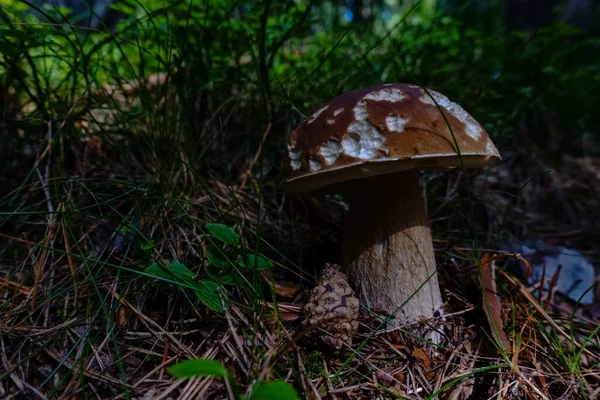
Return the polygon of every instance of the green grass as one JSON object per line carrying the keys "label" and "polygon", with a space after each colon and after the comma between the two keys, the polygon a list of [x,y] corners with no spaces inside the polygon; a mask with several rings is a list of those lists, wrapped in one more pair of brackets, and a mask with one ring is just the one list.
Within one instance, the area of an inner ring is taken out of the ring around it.
{"label": "green grass", "polygon": [[[413,371],[423,370],[409,351],[426,345],[416,336],[379,338],[379,321],[366,320],[355,351],[338,360],[325,354],[329,375],[321,371],[321,359],[312,353],[304,359],[310,380],[301,373],[295,347],[297,322],[288,322],[278,314],[276,304],[301,300],[281,296],[270,283],[290,281],[309,287],[324,262],[337,252],[344,208],[342,197],[309,200],[284,197],[278,189],[285,137],[298,122],[320,104],[347,90],[382,82],[415,81],[446,94],[476,117],[502,149],[514,150],[526,125],[527,149],[543,149],[543,165],[560,168],[565,154],[577,156],[585,140],[596,140],[600,57],[598,38],[561,24],[539,30],[532,38],[518,32],[486,32],[464,19],[429,13],[420,2],[400,9],[391,22],[344,23],[329,3],[267,1],[255,4],[215,0],[204,2],[125,1],[118,7],[126,14],[115,33],[82,29],[68,10],[40,9],[37,17],[30,14],[31,4],[5,2],[0,8],[0,170],[0,257],[2,381],[42,399],[62,395],[93,398],[133,397],[154,389],[164,391],[174,380],[163,371],[173,363],[190,358],[217,358],[248,397],[258,381],[288,380],[300,394],[311,393],[310,382],[322,378],[318,391],[368,383],[378,369],[389,369],[401,376],[403,362]],[[523,227],[508,207],[488,212],[490,200],[506,195],[498,185],[483,193],[473,193],[475,173],[428,176],[429,210],[441,210],[432,225],[436,238],[448,241],[443,265],[458,274],[479,262],[479,247],[495,247]],[[476,311],[457,317],[456,323],[475,324],[482,352],[471,370],[452,369],[456,377],[426,388],[422,395],[431,398],[474,376],[481,396],[492,383],[495,369],[514,380],[533,363],[529,358],[516,366],[510,353],[496,354]],[[543,349],[557,353],[543,373],[553,380],[552,394],[569,389],[559,373],[572,373],[581,383],[572,396],[589,397],[592,379],[580,365],[581,352],[567,351],[552,330]],[[532,343],[520,334],[519,323],[527,323],[532,332],[543,332],[546,324],[528,316],[527,306],[514,300],[511,330],[518,342]],[[195,388],[176,387],[180,394],[226,396],[232,389],[205,376]],[[463,294],[478,283],[467,272],[468,278],[445,277],[450,287]],[[447,356],[465,338],[453,337],[438,351]],[[476,295],[450,304],[454,312],[478,299]],[[511,187],[512,205],[525,207],[518,188]],[[448,180],[458,180],[454,197],[448,198]],[[378,383],[382,393],[407,396]],[[548,186],[544,176],[526,187]],[[590,195],[569,191],[572,201]],[[299,348],[312,346],[311,340],[298,339]],[[405,391],[420,385],[400,380]],[[467,255],[452,246],[474,247]],[[392,350],[390,342],[407,348]],[[560,132],[548,139],[546,131]],[[586,333],[593,339],[598,329]]]}

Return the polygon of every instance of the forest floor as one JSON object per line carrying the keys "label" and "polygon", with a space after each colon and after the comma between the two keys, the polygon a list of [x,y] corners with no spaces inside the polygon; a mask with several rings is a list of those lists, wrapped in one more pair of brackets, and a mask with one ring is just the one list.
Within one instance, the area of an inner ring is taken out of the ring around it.
{"label": "forest floor", "polygon": [[[485,171],[432,173],[424,174],[444,302],[444,317],[389,331],[377,316],[361,308],[359,330],[352,343],[335,352],[320,346],[311,333],[301,332],[302,308],[320,270],[326,262],[337,263],[342,222],[347,207],[340,197],[294,198],[279,193],[276,154],[261,157],[259,146],[244,167],[225,179],[216,177],[198,182],[183,158],[161,178],[169,180],[169,190],[156,194],[156,158],[149,165],[136,159],[125,138],[90,135],[66,150],[54,139],[57,128],[48,122],[45,138],[34,151],[28,147],[30,176],[26,176],[24,162],[14,167],[26,184],[10,186],[2,204],[14,207],[1,224],[0,242],[3,262],[0,280],[2,312],[0,398],[45,398],[150,399],[235,398],[236,389],[249,394],[257,382],[278,379],[290,382],[303,397],[357,399],[392,398],[441,398],[445,399],[524,398],[547,399],[597,398],[600,390],[597,292],[594,303],[578,305],[558,290],[547,292],[525,278],[528,264],[540,264],[548,254],[557,254],[561,246],[579,249],[591,263],[598,262],[598,251],[588,240],[599,232],[590,222],[598,215],[600,160],[592,155],[564,158],[557,169],[536,155],[543,151],[533,143],[509,143],[500,148],[504,160]],[[224,245],[225,262],[214,251],[215,242],[204,226],[209,221],[232,226],[244,249],[250,251],[258,244],[271,268],[249,272],[226,260],[236,256]],[[222,361],[231,375],[231,381],[210,376],[176,380],[165,370],[174,363],[195,357]],[[218,300],[194,295],[194,285],[221,282],[228,295]],[[149,266],[159,263],[191,272],[191,280],[151,273]],[[487,292],[486,301],[501,303],[501,312],[487,312],[478,270],[498,288]],[[473,238],[462,214],[473,207],[480,232]],[[52,169],[53,162],[68,152],[70,175]],[[436,345],[413,333],[436,330],[442,339]],[[518,250],[523,243],[540,250],[523,256]],[[465,190],[473,191],[475,202],[465,204]],[[467,245],[485,242],[487,249]],[[494,323],[501,333],[491,334]],[[82,119],[82,129],[92,124]],[[17,182],[5,176],[5,184]]]}
{"label": "forest floor", "polygon": [[[509,32],[492,14],[475,21],[419,9],[419,2],[396,11],[392,22],[374,18],[371,26],[343,22],[337,1],[240,2],[236,0],[118,2],[123,19],[114,31],[77,27],[83,18],[58,8],[27,10],[25,2],[0,6],[0,334],[0,399],[396,399],[600,399],[600,248],[600,154],[597,127],[600,39],[561,23],[531,32]],[[358,333],[337,352],[319,342],[323,329],[305,329],[303,308],[325,264],[339,264],[343,221],[349,207],[342,196],[289,197],[279,189],[287,136],[295,125],[322,103],[343,91],[382,82],[423,82],[458,103],[486,127],[503,160],[482,170],[425,171],[421,174],[436,256],[444,310],[434,318],[389,331],[380,316],[360,306]],[[198,358],[192,377],[178,378],[184,361]]]}

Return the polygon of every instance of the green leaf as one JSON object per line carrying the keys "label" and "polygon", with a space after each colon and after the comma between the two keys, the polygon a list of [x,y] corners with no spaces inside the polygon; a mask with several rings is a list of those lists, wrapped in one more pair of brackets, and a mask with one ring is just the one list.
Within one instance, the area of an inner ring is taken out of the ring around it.
{"label": "green leaf", "polygon": [[267,383],[261,384],[254,389],[250,397],[250,400],[299,400],[299,396],[291,385],[284,381],[274,381]]}
{"label": "green leaf", "polygon": [[143,112],[143,108],[141,105],[137,105],[132,107],[128,110],[127,109],[127,113],[130,117],[134,117],[142,113]]}
{"label": "green leaf", "polygon": [[195,288],[195,292],[198,299],[210,309],[216,312],[223,312],[224,310],[223,304],[221,302],[221,298],[217,292],[217,289],[221,287],[218,283],[210,281],[206,281],[192,282],[192,284]]}
{"label": "green leaf", "polygon": [[172,366],[167,369],[170,374],[177,378],[191,378],[201,376],[207,376],[228,377],[228,370],[219,361],[208,359],[192,359],[183,361]]}
{"label": "green leaf", "polygon": [[148,274],[155,276],[153,277],[171,279],[174,277],[169,272],[167,269],[156,263],[153,263],[143,271],[147,273]]}
{"label": "green leaf", "polygon": [[173,280],[175,276],[187,283],[191,283],[195,276],[186,266],[181,263],[177,261],[168,261],[167,264],[168,268],[163,267],[156,263],[151,264],[150,266],[145,269],[145,272],[152,275],[156,277],[169,279]]}
{"label": "green leaf", "polygon": [[177,261],[169,261],[168,263],[169,271],[182,280],[187,283],[191,283],[195,276],[195,274],[191,271],[183,264]]}
{"label": "green leaf", "polygon": [[140,244],[140,248],[143,250],[147,250],[151,249],[154,245],[153,241],[151,239],[150,241],[146,241]]}
{"label": "green leaf", "polygon": [[272,262],[268,259],[261,255],[251,254],[247,254],[247,255],[239,257],[237,261],[238,265],[248,268],[255,268],[258,270],[263,270],[268,269],[272,267]]}
{"label": "green leaf", "polygon": [[122,232],[132,232],[134,231],[132,227],[130,225],[126,224],[123,224],[118,227],[117,231]]}
{"label": "green leaf", "polygon": [[216,267],[223,268],[227,267],[229,264],[228,260],[221,250],[213,246],[208,246],[206,256],[210,264]]}
{"label": "green leaf", "polygon": [[223,285],[231,285],[235,283],[236,282],[235,277],[233,274],[225,274],[218,277],[218,279],[219,283]]}
{"label": "green leaf", "polygon": [[206,229],[219,240],[227,244],[233,245],[237,245],[239,243],[239,239],[236,233],[233,228],[227,226],[222,224],[211,223],[205,225]]}

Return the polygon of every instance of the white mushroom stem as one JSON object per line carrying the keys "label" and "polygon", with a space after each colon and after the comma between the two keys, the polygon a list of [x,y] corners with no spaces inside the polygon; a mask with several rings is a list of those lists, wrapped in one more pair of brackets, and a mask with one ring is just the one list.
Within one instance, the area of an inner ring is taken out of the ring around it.
{"label": "white mushroom stem", "polygon": [[418,171],[411,170],[402,172],[364,179],[358,186],[358,190],[354,191],[350,201],[350,209],[346,220],[342,245],[342,265],[347,268],[349,277],[363,303],[375,312],[387,315],[395,314],[396,318],[390,320],[390,325],[396,327],[404,323],[415,322],[420,316],[431,318],[443,305],[437,277],[433,245],[427,215],[426,204],[421,192]]}

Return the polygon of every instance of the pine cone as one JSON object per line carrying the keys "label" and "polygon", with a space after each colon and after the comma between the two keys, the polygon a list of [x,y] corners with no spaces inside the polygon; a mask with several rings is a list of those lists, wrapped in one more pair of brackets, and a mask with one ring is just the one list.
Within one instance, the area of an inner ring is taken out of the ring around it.
{"label": "pine cone", "polygon": [[340,267],[335,264],[325,264],[325,267],[315,287],[311,290],[309,299],[304,308],[304,324],[310,326],[321,328],[316,330],[318,337],[325,345],[330,346],[338,350],[346,343],[351,346],[352,339],[358,327],[359,302],[348,282],[345,274],[340,271]]}

